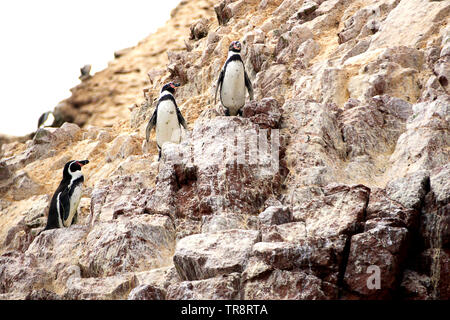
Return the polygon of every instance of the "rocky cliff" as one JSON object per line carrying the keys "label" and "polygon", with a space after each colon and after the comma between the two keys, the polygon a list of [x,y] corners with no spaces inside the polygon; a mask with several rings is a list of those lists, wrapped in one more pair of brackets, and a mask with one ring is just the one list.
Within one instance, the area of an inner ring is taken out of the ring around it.
{"label": "rocky cliff", "polygon": [[[450,147],[450,3],[446,1],[414,0],[267,0],[181,1],[165,25],[134,47],[118,51],[109,66],[72,89],[72,96],[54,108],[68,121],[62,127],[39,129],[30,141],[5,139],[0,152],[0,299],[450,299]],[[242,117],[225,117],[213,101],[216,81],[232,40],[242,40],[244,61],[255,91],[255,100],[246,104]],[[60,180],[64,163],[71,159],[90,159],[90,163],[83,168],[85,183],[78,224],[37,234],[45,225],[49,201]],[[162,85],[171,80],[182,83],[175,96],[189,127],[181,144],[164,144],[162,159],[159,163],[153,133],[147,145],[144,132]]]}

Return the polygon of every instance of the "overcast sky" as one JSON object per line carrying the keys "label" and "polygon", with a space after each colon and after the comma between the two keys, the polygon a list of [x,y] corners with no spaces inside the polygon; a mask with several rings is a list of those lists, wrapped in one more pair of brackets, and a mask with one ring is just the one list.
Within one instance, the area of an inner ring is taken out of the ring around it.
{"label": "overcast sky", "polygon": [[92,64],[91,74],[104,69],[113,58],[114,51],[134,45],[161,26],[169,19],[171,11],[181,0],[146,1],[140,0],[114,1],[94,0],[61,1],[51,0],[33,1],[29,0],[0,1],[0,132],[12,135],[24,135],[36,129],[39,116],[45,111],[52,110],[58,102],[70,96],[69,89],[79,84],[80,67],[86,64]]}

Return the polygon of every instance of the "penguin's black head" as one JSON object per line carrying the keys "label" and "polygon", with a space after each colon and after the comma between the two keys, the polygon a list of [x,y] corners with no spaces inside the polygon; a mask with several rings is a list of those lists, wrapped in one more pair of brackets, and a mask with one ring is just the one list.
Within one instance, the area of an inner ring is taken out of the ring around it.
{"label": "penguin's black head", "polygon": [[72,177],[81,175],[81,168],[85,165],[89,163],[89,161],[87,160],[71,160],[65,164],[63,172],[63,178],[72,178]]}
{"label": "penguin's black head", "polygon": [[241,49],[241,43],[238,41],[234,41],[230,44],[229,49],[229,51],[231,51],[235,52],[240,53]]}
{"label": "penguin's black head", "polygon": [[161,92],[162,93],[164,91],[168,91],[173,94],[175,93],[175,88],[180,86],[180,84],[178,83],[170,82],[166,84],[162,87]]}

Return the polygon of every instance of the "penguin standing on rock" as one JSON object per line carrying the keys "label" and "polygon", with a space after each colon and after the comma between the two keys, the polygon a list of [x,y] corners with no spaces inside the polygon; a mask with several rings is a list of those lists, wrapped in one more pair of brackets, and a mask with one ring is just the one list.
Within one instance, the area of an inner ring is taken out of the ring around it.
{"label": "penguin standing on rock", "polygon": [[222,104],[225,108],[225,115],[229,116],[242,115],[242,111],[241,108],[245,105],[246,89],[249,91],[250,100],[253,100],[253,89],[249,78],[245,70],[245,67],[240,54],[241,49],[241,45],[239,41],[233,41],[229,48],[228,57],[220,73],[215,92],[215,102],[216,104],[217,92],[220,89],[220,99]]}
{"label": "penguin standing on rock", "polygon": [[55,192],[51,200],[47,223],[46,227],[43,231],[56,228],[68,227],[74,223],[76,223],[77,217],[77,209],[81,198],[84,179],[81,169],[84,165],[89,164],[88,160],[79,161],[73,160],[65,164],[63,172],[63,178],[59,186]]}
{"label": "penguin standing on rock", "polygon": [[146,139],[147,143],[149,140],[151,129],[156,126],[156,140],[159,153],[158,162],[161,157],[161,149],[164,143],[167,142],[180,143],[181,139],[181,125],[187,130],[187,125],[177,105],[174,97],[175,89],[179,84],[171,82],[162,87],[157,105],[153,114],[146,128]]}

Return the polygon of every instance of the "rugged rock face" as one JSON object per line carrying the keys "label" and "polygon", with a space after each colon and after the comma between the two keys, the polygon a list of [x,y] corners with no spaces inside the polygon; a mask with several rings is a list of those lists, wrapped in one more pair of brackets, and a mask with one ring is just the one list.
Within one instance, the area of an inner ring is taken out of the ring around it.
{"label": "rugged rock face", "polygon": [[[450,234],[450,94],[450,4],[446,1],[412,0],[313,1],[291,0],[197,0],[180,2],[167,24],[132,48],[117,51],[109,66],[72,89],[72,96],[55,107],[67,121],[62,127],[39,129],[33,137],[0,139],[0,299],[450,299]],[[243,117],[226,117],[213,99],[218,74],[226,58],[229,43],[235,39],[243,43],[242,56],[254,88],[255,99],[243,107]],[[79,208],[79,222],[68,228],[40,232],[45,225],[49,201],[60,180],[63,166],[69,159],[90,159],[84,168],[85,186]],[[182,83],[175,96],[188,125],[181,144],[165,143],[159,163],[153,133],[150,143],[145,143],[145,127],[153,111],[161,86],[170,80]]]}

